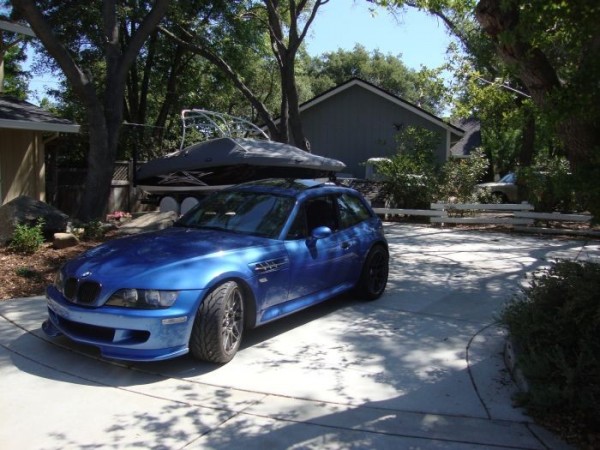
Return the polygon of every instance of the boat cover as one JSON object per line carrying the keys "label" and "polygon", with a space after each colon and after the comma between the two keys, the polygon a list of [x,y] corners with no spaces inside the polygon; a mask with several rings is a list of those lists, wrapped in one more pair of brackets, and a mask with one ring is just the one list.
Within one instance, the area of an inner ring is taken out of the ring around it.
{"label": "boat cover", "polygon": [[310,169],[327,172],[338,172],[346,166],[343,162],[309,153],[291,145],[270,141],[245,138],[235,138],[224,137],[198,143],[143,164],[139,169],[137,175],[138,180],[141,180],[180,171],[184,171],[241,165],[262,166],[269,166]]}

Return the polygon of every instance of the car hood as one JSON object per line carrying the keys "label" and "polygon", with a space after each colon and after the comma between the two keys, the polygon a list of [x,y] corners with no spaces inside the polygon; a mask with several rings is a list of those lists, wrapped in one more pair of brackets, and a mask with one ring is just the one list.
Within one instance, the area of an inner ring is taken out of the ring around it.
{"label": "car hood", "polygon": [[74,276],[100,282],[104,286],[145,288],[152,289],[202,289],[209,280],[225,272],[235,272],[239,276],[252,276],[247,264],[280,252],[283,246],[277,242],[270,239],[219,231],[174,227],[166,230],[112,240],[87,251],[65,265],[64,269],[66,276]]}

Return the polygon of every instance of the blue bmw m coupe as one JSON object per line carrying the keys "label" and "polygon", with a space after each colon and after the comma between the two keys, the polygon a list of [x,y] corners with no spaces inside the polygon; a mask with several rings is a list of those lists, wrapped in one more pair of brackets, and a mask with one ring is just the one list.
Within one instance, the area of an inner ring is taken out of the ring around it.
{"label": "blue bmw m coupe", "polygon": [[49,336],[65,335],[74,341],[98,347],[104,357],[129,360],[150,361],[171,358],[190,352],[198,359],[222,364],[231,360],[238,350],[245,330],[264,324],[351,290],[362,299],[371,300],[381,297],[387,284],[389,253],[381,222],[360,194],[352,189],[313,180],[272,179],[238,185],[209,195],[168,229],[113,240],[87,251],[64,265],[47,291],[48,317],[42,327]]}

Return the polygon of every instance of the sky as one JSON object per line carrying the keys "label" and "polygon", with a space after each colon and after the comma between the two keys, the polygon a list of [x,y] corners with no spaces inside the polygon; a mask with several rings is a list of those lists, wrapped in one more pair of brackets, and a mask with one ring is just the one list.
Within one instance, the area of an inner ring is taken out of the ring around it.
{"label": "sky", "polygon": [[[433,68],[441,66],[445,61],[446,49],[452,38],[446,33],[444,25],[437,19],[410,7],[395,18],[384,9],[378,8],[374,14],[369,10],[374,6],[363,0],[331,0],[320,8],[307,36],[305,43],[311,57],[342,49],[351,51],[358,42],[369,51],[378,50],[385,54],[398,55],[407,67],[417,70],[422,66]],[[28,99],[37,104],[44,95],[45,87],[56,87],[57,82],[47,75],[35,76],[30,83],[32,94]]]}
{"label": "sky", "polygon": [[400,56],[403,64],[418,71],[421,65],[431,68],[440,67],[445,61],[445,51],[452,39],[446,32],[443,24],[437,19],[413,8],[408,8],[395,18],[384,9],[378,8],[374,15],[369,9],[372,5],[363,0],[331,0],[326,4],[321,6],[307,36],[306,44],[310,55],[317,56],[323,53],[335,51],[339,49],[350,50],[358,43],[370,51],[378,50],[385,54]]}

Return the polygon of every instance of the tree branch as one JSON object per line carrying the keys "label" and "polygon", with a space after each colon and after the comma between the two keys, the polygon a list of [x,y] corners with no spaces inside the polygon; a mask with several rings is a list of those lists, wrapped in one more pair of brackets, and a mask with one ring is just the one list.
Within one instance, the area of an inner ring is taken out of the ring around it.
{"label": "tree branch", "polygon": [[90,105],[99,101],[92,85],[90,77],[79,67],[66,48],[61,44],[52,31],[48,23],[45,19],[40,10],[32,0],[11,0],[13,6],[17,12],[25,18],[50,55],[57,61],[74,90],[84,103]]}
{"label": "tree branch", "polygon": [[195,44],[190,41],[195,37],[186,30],[180,30],[185,33],[189,40],[185,41],[177,36],[169,30],[162,26],[157,28],[169,38],[182,47],[187,49],[192,52],[201,56],[213,64],[225,73],[255,109],[271,133],[272,137],[277,138],[279,131],[266,107],[257,97],[225,60],[204,46]]}

